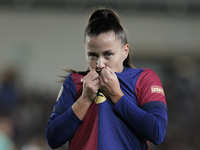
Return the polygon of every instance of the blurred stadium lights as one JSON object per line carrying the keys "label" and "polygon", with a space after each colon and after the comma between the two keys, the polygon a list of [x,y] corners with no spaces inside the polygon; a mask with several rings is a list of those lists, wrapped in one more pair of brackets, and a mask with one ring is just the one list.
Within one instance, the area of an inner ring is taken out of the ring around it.
{"label": "blurred stadium lights", "polygon": [[156,11],[156,10],[161,11],[168,11],[175,12],[174,9],[179,10],[183,13],[186,11],[189,12],[195,12],[200,11],[200,1],[198,0],[0,0],[0,6],[5,6],[5,5],[9,6],[13,6],[22,9],[24,9],[32,7],[43,6],[48,7],[46,6],[63,8],[70,7],[89,7],[93,6],[104,5],[113,7],[121,9],[132,10],[137,8],[138,11],[138,9],[143,11],[147,10],[151,10]]}

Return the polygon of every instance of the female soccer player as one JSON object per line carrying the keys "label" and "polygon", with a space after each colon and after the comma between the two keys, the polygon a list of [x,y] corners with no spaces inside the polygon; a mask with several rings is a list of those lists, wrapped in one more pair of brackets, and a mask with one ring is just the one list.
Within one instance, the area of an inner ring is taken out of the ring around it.
{"label": "female soccer player", "polygon": [[155,72],[149,69],[135,69],[131,63],[129,53],[129,47],[125,33],[117,15],[112,9],[102,8],[94,11],[90,17],[84,35],[84,39],[85,51],[88,68],[87,72],[80,72],[72,71],[66,78],[62,86],[51,116],[46,127],[46,136],[47,142],[51,148],[55,149],[61,146],[69,140],[69,150],[142,150],[148,149],[148,141],[159,145],[164,139],[166,133],[167,123],[167,110],[164,92],[159,78]]}

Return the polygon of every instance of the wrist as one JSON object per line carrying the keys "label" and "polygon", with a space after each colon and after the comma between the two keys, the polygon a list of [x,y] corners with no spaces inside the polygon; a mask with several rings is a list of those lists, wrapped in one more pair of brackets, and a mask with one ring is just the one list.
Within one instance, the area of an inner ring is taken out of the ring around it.
{"label": "wrist", "polygon": [[93,101],[86,97],[82,96],[77,100],[79,104],[81,104],[90,105]]}
{"label": "wrist", "polygon": [[72,105],[72,109],[77,117],[81,120],[83,120],[89,108],[92,103],[93,102],[89,100],[82,97],[80,97],[80,98],[76,100],[76,102]]}
{"label": "wrist", "polygon": [[111,99],[114,104],[116,104],[121,98],[124,94],[125,93],[121,92],[117,94],[112,96]]}

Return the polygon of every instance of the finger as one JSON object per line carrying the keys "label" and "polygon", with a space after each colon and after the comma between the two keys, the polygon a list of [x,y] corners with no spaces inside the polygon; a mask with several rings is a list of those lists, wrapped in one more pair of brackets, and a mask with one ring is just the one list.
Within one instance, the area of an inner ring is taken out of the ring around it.
{"label": "finger", "polygon": [[94,70],[90,71],[83,79],[83,81],[86,80],[90,80],[91,81],[95,80],[99,78],[99,74]]}
{"label": "finger", "polygon": [[100,76],[101,74],[102,76],[103,77],[108,77],[110,74],[109,70],[105,67],[101,72]]}
{"label": "finger", "polygon": [[95,80],[92,81],[94,82],[92,82],[94,86],[100,85],[99,84],[100,80],[99,82],[99,78]]}
{"label": "finger", "polygon": [[113,75],[109,69],[105,68],[102,70],[102,72],[100,76],[102,77],[103,82],[106,82],[112,80],[113,76]]}
{"label": "finger", "polygon": [[113,70],[107,66],[105,67],[111,74],[115,74]]}
{"label": "finger", "polygon": [[93,81],[94,80],[95,80],[99,78],[99,74],[95,71],[97,70],[92,70],[91,76]]}
{"label": "finger", "polygon": [[102,85],[104,81],[102,77],[102,75],[100,75],[99,80],[99,85],[101,86]]}

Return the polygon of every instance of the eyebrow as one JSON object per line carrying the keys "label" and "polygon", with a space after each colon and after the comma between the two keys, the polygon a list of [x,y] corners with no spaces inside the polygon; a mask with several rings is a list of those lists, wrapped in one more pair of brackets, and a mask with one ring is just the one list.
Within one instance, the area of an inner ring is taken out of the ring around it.
{"label": "eyebrow", "polygon": [[[104,53],[108,53],[108,52],[112,53],[114,51],[112,50],[108,50],[101,52]],[[92,54],[99,54],[97,52],[87,51],[87,53]]]}
{"label": "eyebrow", "polygon": [[104,51],[103,54],[108,53],[113,53],[113,50],[106,50],[108,51]]}
{"label": "eyebrow", "polygon": [[98,53],[94,52],[87,52],[88,55],[92,55],[90,54],[94,55],[98,55]]}

